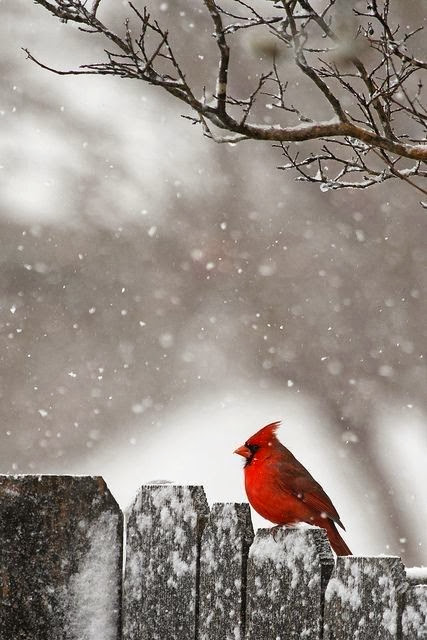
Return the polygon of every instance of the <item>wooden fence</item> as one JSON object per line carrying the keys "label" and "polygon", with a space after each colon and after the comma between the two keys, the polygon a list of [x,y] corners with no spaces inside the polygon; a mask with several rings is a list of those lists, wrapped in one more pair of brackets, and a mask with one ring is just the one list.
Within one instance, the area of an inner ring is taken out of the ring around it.
{"label": "wooden fence", "polygon": [[101,477],[39,476],[0,476],[0,640],[199,640],[418,640],[427,638],[427,579],[406,570],[398,557],[342,557],[335,564],[324,532],[316,528],[279,530],[273,538],[268,529],[260,529],[254,537],[247,504],[216,504],[209,510],[202,486],[143,485],[127,514],[125,563],[123,573],[123,515]]}

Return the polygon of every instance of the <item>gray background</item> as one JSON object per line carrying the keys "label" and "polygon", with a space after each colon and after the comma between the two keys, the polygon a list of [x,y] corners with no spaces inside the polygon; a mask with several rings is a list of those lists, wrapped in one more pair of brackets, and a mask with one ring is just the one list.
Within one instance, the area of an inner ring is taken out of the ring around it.
{"label": "gray background", "polygon": [[[157,477],[205,483],[210,500],[243,499],[239,463],[230,455],[234,447],[269,420],[284,419],[283,439],[300,457],[332,497],[348,528],[348,541],[358,553],[398,553],[407,563],[426,564],[427,519],[423,489],[426,485],[426,239],[427,217],[416,192],[394,182],[368,191],[322,192],[314,185],[295,184],[291,175],[274,169],[284,160],[266,143],[245,142],[237,146],[215,145],[182,117],[186,109],[156,89],[139,83],[110,78],[55,76],[27,61],[22,46],[44,61],[63,69],[101,60],[103,41],[58,21],[28,0],[1,0],[2,37],[0,268],[0,471],[103,473],[121,501],[126,502],[140,483]],[[216,61],[210,23],[199,1],[154,4],[162,24],[169,24],[177,52],[196,86],[213,82]],[[248,76],[259,63],[259,43],[245,36],[232,62],[231,77],[236,92],[252,86]],[[105,1],[102,15],[119,30],[127,5]],[[422,1],[403,6],[407,25],[423,21]],[[316,116],[321,109],[311,89],[306,89],[305,102]],[[282,63],[294,89],[294,73],[285,58]]]}

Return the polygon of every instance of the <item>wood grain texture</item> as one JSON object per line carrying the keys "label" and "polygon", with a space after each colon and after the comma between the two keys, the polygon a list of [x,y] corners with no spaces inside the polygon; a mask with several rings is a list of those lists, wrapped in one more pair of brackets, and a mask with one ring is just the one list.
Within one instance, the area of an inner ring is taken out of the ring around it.
{"label": "wood grain texture", "polygon": [[125,640],[194,640],[197,632],[200,540],[209,512],[203,488],[198,486],[148,485],[141,488],[129,512],[127,528],[126,564],[124,586],[124,605],[123,616]]}
{"label": "wood grain texture", "polygon": [[120,631],[122,546],[122,514],[101,477],[46,476],[0,476],[0,637],[4,640],[73,640],[92,639],[97,635],[104,640],[120,640]]}
{"label": "wood grain texture", "polygon": [[248,598],[247,609],[247,640],[300,640],[300,638],[320,639],[322,632],[322,618],[323,596],[327,581],[333,567],[333,559],[327,539],[325,531],[317,528],[278,528],[273,534],[269,529],[259,529],[249,553],[247,591]]}
{"label": "wood grain texture", "polygon": [[253,532],[249,504],[213,504],[208,523],[202,535],[200,569],[199,640],[233,640],[244,637],[246,600],[246,573],[248,552],[253,539]]}
{"label": "wood grain texture", "polygon": [[355,638],[359,640],[398,640],[401,636],[401,619],[403,595],[408,586],[403,564],[398,557],[338,557],[336,566],[326,590],[324,640],[337,640]]}

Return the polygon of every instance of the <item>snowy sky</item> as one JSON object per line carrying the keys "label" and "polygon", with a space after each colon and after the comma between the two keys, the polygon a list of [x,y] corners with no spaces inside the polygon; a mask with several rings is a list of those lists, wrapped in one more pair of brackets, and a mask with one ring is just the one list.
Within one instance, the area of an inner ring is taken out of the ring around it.
{"label": "snowy sky", "polygon": [[[100,58],[103,44],[56,20],[27,0],[2,0],[5,26],[4,99],[1,109],[0,310],[0,390],[2,421],[1,471],[28,473],[83,473],[103,475],[123,508],[143,482],[160,479],[204,484],[209,502],[244,500],[242,462],[232,451],[269,420],[283,420],[282,440],[320,482],[333,501],[347,529],[346,539],[357,553],[401,553],[413,564],[426,564],[427,518],[422,492],[426,484],[426,352],[427,219],[415,196],[395,184],[365,193],[321,193],[317,187],[301,185],[274,168],[282,161],[279,152],[257,143],[232,146],[212,145],[182,117],[182,108],[151,88],[116,79],[54,76],[27,61],[21,47],[64,69]],[[178,52],[200,84],[213,78],[203,20],[198,5],[181,1],[161,13],[176,26]],[[245,39],[233,69],[233,80],[243,92],[253,80],[248,71],[256,56],[256,45]],[[117,29],[122,24],[116,3],[109,6]],[[191,36],[195,59],[184,48]],[[316,109],[310,93],[306,101]]]}

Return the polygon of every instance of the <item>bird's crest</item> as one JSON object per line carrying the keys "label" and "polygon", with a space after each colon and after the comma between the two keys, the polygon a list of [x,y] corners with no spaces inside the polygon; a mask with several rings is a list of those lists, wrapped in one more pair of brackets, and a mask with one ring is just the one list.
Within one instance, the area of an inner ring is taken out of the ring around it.
{"label": "bird's crest", "polygon": [[276,438],[276,433],[278,429],[281,424],[281,421],[276,421],[265,426],[249,438],[247,442],[249,444],[255,444],[259,445],[266,444],[271,440]]}

